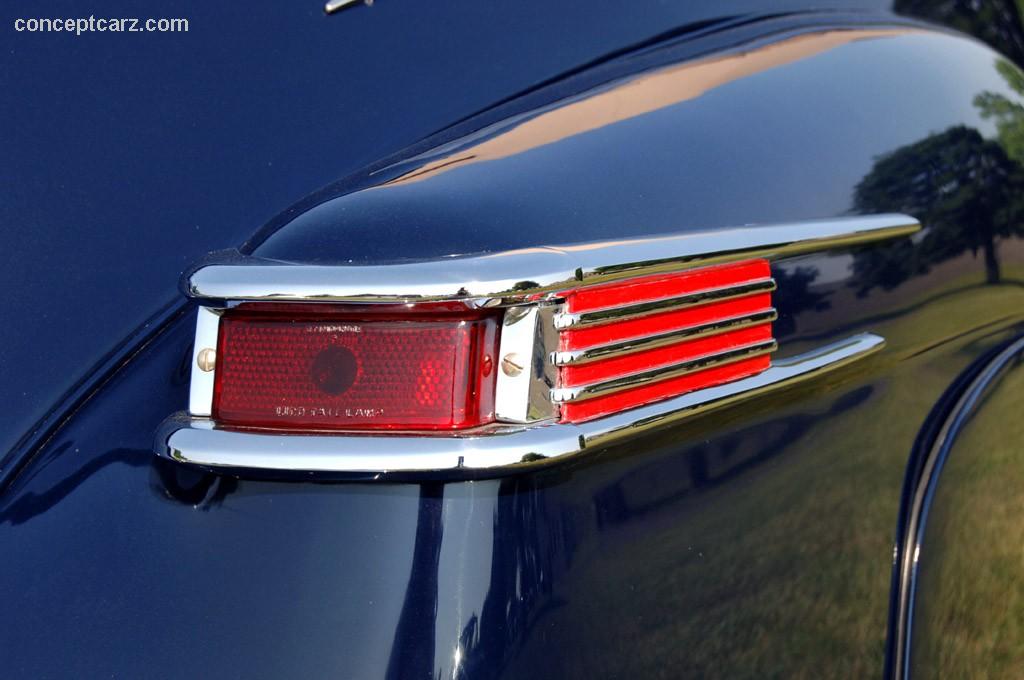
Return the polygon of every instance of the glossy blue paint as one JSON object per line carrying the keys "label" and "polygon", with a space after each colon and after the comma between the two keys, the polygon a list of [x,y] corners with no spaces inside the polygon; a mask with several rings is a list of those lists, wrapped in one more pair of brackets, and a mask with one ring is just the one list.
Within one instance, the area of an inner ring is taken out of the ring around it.
{"label": "glossy blue paint", "polygon": [[[215,4],[110,2],[87,12],[79,3],[63,0],[41,7],[27,2],[4,3],[0,15],[4,31],[4,66],[0,71],[0,149],[0,224],[4,226],[3,317],[19,321],[0,327],[0,402],[11,405],[0,413],[0,451],[6,452],[38,426],[76,381],[87,378],[128,335],[157,326],[162,308],[178,299],[175,285],[182,270],[208,251],[236,246],[301,198],[458,120],[582,65],[668,32],[722,18],[716,2],[698,8],[650,0],[621,6],[583,2],[478,3],[472,0],[387,1],[327,18],[321,0],[247,2],[244,7]],[[176,34],[32,33],[14,31],[15,18],[84,16],[106,17],[185,17],[190,31]],[[760,12],[746,1],[735,12]],[[23,362],[24,356],[45,356],[45,362]]]}
{"label": "glossy blue paint", "polygon": [[[289,217],[288,207],[363,166],[481,111],[490,110],[561,77],[669,37],[676,39],[806,9],[806,0],[703,2],[665,3],[655,0],[621,4],[519,2],[493,6],[467,0],[422,3],[384,2],[325,18],[318,1],[305,3],[248,2],[244,7],[166,3],[147,10],[136,3],[106,2],[100,16],[181,16],[191,20],[188,34],[44,34],[13,31],[14,20],[41,14],[35,3],[4,3],[0,19],[6,27],[5,68],[0,69],[0,145],[6,153],[0,168],[0,222],[5,228],[5,260],[0,272],[4,318],[19,320],[0,329],[0,402],[10,405],[0,413],[0,452],[27,453],[45,439],[68,410],[96,387],[95,375],[118,363],[161,324],[177,297],[174,285],[181,271],[208,251],[238,246],[262,225],[277,226]],[[985,3],[982,13],[951,3],[828,0],[814,3],[815,9],[848,11],[856,4],[866,16],[890,17],[889,10],[975,33],[1015,59],[1024,53],[1014,4],[1003,0]],[[79,17],[81,6],[66,0],[47,4],[46,16]],[[19,357],[40,355],[48,360],[29,364]],[[17,461],[0,461],[5,476]]]}
{"label": "glossy blue paint", "polygon": [[[960,196],[1003,197],[1012,172],[985,183],[955,172],[979,157],[1016,172],[994,120],[983,118],[977,96],[986,92],[1019,102],[991,50],[971,41],[941,33],[909,32],[822,42],[826,24],[792,23],[805,36],[792,59],[778,59],[779,23],[730,28],[748,45],[739,76],[663,107],[608,122],[614,107],[597,107],[599,126],[488,160],[344,196],[337,194],[375,181],[361,174],[285,212],[249,248],[266,257],[389,259],[698,228],[929,206],[929,234],[877,249],[816,255],[776,264],[779,339],[790,353],[859,331],[881,332],[890,342],[883,356],[840,376],[536,472],[504,479],[444,484],[286,483],[207,474],[158,459],[150,451],[152,433],[162,418],[186,404],[191,314],[174,318],[43,443],[0,500],[0,645],[6,675],[461,677],[864,676],[882,669],[892,534],[906,461],[919,427],[949,384],[976,358],[1019,331],[1024,250],[1006,217],[986,212],[986,201],[946,203],[897,190],[916,167],[942,168]],[[212,154],[205,182],[217,188],[192,208],[205,219],[233,224],[199,243],[172,231],[142,245],[162,254],[131,264],[140,281],[121,307],[148,315],[190,252],[235,244],[274,211],[348,171],[340,137],[325,146],[294,114],[303,90],[278,98],[269,90],[238,88],[248,99],[239,132],[211,129],[177,161],[165,194],[156,174],[143,173],[136,205],[98,238],[122,243],[142,219],[173,220],[155,207],[197,191],[193,169],[225,134],[225,154]],[[604,66],[554,86],[555,99],[613,79],[651,73],[696,54],[679,45]],[[458,110],[470,112],[612,46],[595,28],[592,42],[515,73]],[[390,141],[360,140],[364,160],[384,154],[457,117],[441,95],[426,113],[373,123]],[[285,120],[280,173],[254,169],[266,144],[266,120]],[[282,36],[312,31],[307,60],[327,49],[316,14],[281,24]],[[125,329],[82,329],[96,347],[68,357],[68,367],[99,357]],[[631,40],[669,25],[658,14],[640,29],[616,28],[615,40]],[[283,81],[304,70],[266,56],[264,66]],[[87,181],[112,184],[117,154]],[[109,305],[99,278],[72,279]],[[470,126],[527,105],[511,102],[464,124]],[[452,39],[438,59],[473,61]],[[408,102],[414,75],[402,75],[392,95]],[[473,35],[488,21],[455,21],[459,35]],[[81,299],[69,297],[57,309],[72,323]],[[683,87],[704,73],[690,69],[668,83]],[[42,162],[20,181],[51,177]],[[375,177],[393,179],[414,166],[405,163]],[[550,90],[530,94],[527,102],[551,104]],[[221,106],[208,89],[193,105]],[[490,143],[516,133],[507,126],[486,137]],[[8,432],[36,416],[14,413]],[[4,387],[29,383],[27,366]],[[315,97],[342,96],[320,83]],[[67,254],[76,241],[49,239]],[[51,378],[48,402],[64,385]],[[441,75],[421,92],[438,94]],[[224,126],[223,110],[206,112]],[[617,23],[599,15],[601,30]]]}

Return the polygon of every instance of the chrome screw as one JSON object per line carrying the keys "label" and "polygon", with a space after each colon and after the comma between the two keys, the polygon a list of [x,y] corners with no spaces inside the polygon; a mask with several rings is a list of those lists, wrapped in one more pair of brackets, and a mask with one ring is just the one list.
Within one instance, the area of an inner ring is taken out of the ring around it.
{"label": "chrome screw", "polygon": [[200,369],[205,372],[209,372],[214,370],[216,361],[216,353],[214,349],[210,348],[204,348],[197,354],[197,364]]}
{"label": "chrome screw", "polygon": [[509,353],[502,358],[501,367],[504,374],[510,377],[515,377],[521,374],[525,364],[517,353]]}

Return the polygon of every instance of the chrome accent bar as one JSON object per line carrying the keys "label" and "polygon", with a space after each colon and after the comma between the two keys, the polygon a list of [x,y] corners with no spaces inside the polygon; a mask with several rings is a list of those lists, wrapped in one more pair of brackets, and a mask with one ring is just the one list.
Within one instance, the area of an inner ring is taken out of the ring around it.
{"label": "chrome accent bar", "polygon": [[722,366],[774,352],[777,348],[776,340],[766,340],[702,356],[686,361],[626,375],[609,380],[577,386],[554,388],[552,392],[552,402],[563,403],[581,401],[638,387],[651,383],[682,376],[713,367]]}
{"label": "chrome accent bar", "polygon": [[[329,0],[325,3],[324,10],[325,14],[329,15],[354,6],[364,2],[364,0]],[[372,4],[373,0],[365,0],[365,4],[370,5]]]}
{"label": "chrome accent bar", "polygon": [[[498,356],[494,358],[496,375],[495,402],[495,419],[504,423],[530,423],[557,417],[555,406],[550,399],[550,389],[557,379],[557,371],[546,359],[546,349],[554,340],[545,337],[555,332],[551,324],[552,305],[525,305],[506,308],[503,317]],[[505,365],[507,360],[522,367],[519,371],[508,371]]]}
{"label": "chrome accent bar", "polygon": [[286,435],[273,433],[215,429],[210,419],[173,415],[158,431],[155,447],[158,454],[174,460],[212,468],[227,468],[291,472],[364,473],[377,474],[427,471],[514,470],[582,453],[586,450],[661,428],[687,418],[811,380],[873,353],[884,347],[884,340],[875,334],[861,334],[792,358],[781,360],[757,375],[580,424],[556,424],[506,429],[492,433],[462,436],[388,435]]}
{"label": "chrome accent bar", "polygon": [[556,328],[563,329],[579,325],[594,325],[617,321],[622,321],[674,310],[700,306],[714,302],[724,301],[776,290],[776,282],[771,277],[744,283],[706,289],[683,295],[652,300],[629,305],[608,307],[581,313],[560,313],[555,315],[554,321]]}
{"label": "chrome accent bar", "polygon": [[531,248],[483,255],[384,265],[239,264],[208,264],[195,270],[184,284],[189,296],[203,300],[263,301],[288,300],[356,302],[404,302],[463,299],[489,305],[494,300],[532,301],[570,288],[648,274],[663,273],[756,257],[774,259],[823,250],[841,248],[908,236],[921,229],[916,219],[899,213],[758,226],[750,226],[617,241]]}
{"label": "chrome accent bar", "polygon": [[774,322],[778,316],[776,308],[769,308],[763,311],[720,319],[708,323],[667,332],[608,343],[581,350],[558,351],[552,354],[553,363],[558,366],[580,365],[603,359],[616,357],[673,344],[678,342],[708,337],[761,324]]}
{"label": "chrome accent bar", "polygon": [[1006,372],[1024,359],[1024,338],[1018,338],[987,363],[962,391],[961,395],[952,408],[944,415],[941,427],[928,447],[918,479],[910,495],[903,536],[896,548],[897,567],[896,605],[894,613],[897,618],[894,640],[894,671],[891,677],[897,680],[905,680],[910,677],[909,665],[915,599],[919,575],[919,556],[929,513],[930,498],[936,483],[940,483],[944,467],[959,434],[984,402],[985,396]]}
{"label": "chrome accent bar", "polygon": [[[495,399],[495,417],[500,420],[509,420],[522,423],[529,421],[528,412],[536,346],[539,307],[531,305],[508,307],[503,315],[498,354],[493,359],[496,376]],[[517,371],[510,371],[507,362],[519,367]]]}
{"label": "chrome accent bar", "polygon": [[196,330],[192,356],[190,385],[189,408],[190,413],[197,416],[211,416],[212,407],[215,372],[199,370],[198,365],[199,354],[205,349],[217,350],[218,344],[220,315],[217,310],[201,307],[197,309]]}

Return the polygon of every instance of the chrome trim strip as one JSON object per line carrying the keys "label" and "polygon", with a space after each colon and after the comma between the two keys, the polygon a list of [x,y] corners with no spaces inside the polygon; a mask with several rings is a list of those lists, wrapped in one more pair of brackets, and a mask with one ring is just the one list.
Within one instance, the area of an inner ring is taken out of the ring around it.
{"label": "chrome trim strip", "polygon": [[324,10],[325,14],[329,15],[365,2],[368,5],[372,5],[373,0],[328,0],[324,6]]}
{"label": "chrome trim strip", "polygon": [[212,405],[215,371],[204,371],[198,369],[199,355],[204,349],[211,348],[216,351],[218,344],[220,315],[217,311],[204,307],[200,307],[197,312],[195,340],[192,355],[189,403],[189,413],[198,416],[210,416],[212,412]]}
{"label": "chrome trim strip", "polygon": [[883,348],[884,340],[875,334],[861,334],[792,358],[778,361],[766,371],[745,379],[688,393],[682,396],[580,424],[551,424],[473,436],[426,436],[288,435],[215,429],[210,419],[173,416],[159,429],[154,449],[162,456],[211,468],[253,469],[286,472],[381,473],[453,470],[451,471],[516,469],[575,454],[678,422],[679,420],[801,383],[851,363]]}
{"label": "chrome trim strip", "polygon": [[624,375],[613,379],[584,385],[555,388],[552,392],[552,400],[556,403],[576,402],[607,395],[652,383],[693,373],[712,367],[722,366],[774,352],[777,348],[777,342],[772,339],[700,356],[686,361],[672,364],[641,372]]}
{"label": "chrome trim strip", "polygon": [[[545,348],[544,325],[550,326],[550,317],[553,311],[550,305],[530,305],[506,308],[503,317],[498,356],[494,358],[494,369],[497,373],[495,391],[495,417],[498,421],[508,423],[531,423],[540,420],[550,420],[557,416],[555,405],[550,401],[550,388],[556,380],[555,370],[547,365]],[[506,361],[512,366],[518,366],[520,371],[510,371]]]}
{"label": "chrome trim strip", "polygon": [[712,336],[757,325],[776,321],[778,316],[776,308],[769,308],[765,310],[744,315],[723,318],[705,324],[687,327],[669,332],[638,337],[595,346],[584,350],[557,351],[552,354],[552,360],[556,366],[582,365],[593,361],[627,355],[672,344],[686,340],[693,340]]}
{"label": "chrome trim strip", "polygon": [[488,304],[495,299],[529,301],[575,287],[636,276],[675,271],[755,257],[774,259],[829,249],[842,248],[911,235],[921,228],[915,218],[898,214],[848,217],[777,225],[752,226],[606,242],[532,248],[482,255],[376,266],[279,264],[207,264],[194,271],[184,284],[190,297],[213,301],[298,300],[356,302],[401,302],[462,299]]}
{"label": "chrome trim strip", "polygon": [[913,490],[906,516],[905,533],[898,535],[893,569],[896,580],[896,600],[888,644],[893,668],[891,677],[900,680],[911,677],[910,668],[911,641],[920,555],[931,503],[930,498],[941,478],[949,452],[965,424],[983,401],[985,394],[1015,362],[1024,359],[1024,338],[1018,338],[984,365],[964,389],[954,405],[945,415],[941,427],[928,447],[926,457]]}
{"label": "chrome trim strip", "polygon": [[720,302],[744,297],[760,293],[773,292],[778,288],[773,278],[766,278],[734,285],[705,289],[683,295],[652,300],[624,306],[620,305],[579,313],[556,313],[554,321],[556,328],[564,329],[579,325],[598,325],[616,321],[622,321],[674,310],[700,306],[714,302]]}

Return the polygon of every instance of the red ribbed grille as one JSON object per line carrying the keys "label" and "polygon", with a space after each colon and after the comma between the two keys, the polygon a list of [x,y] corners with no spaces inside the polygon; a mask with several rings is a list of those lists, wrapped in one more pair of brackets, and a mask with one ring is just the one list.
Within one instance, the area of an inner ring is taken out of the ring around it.
{"label": "red ribbed grille", "polygon": [[771,326],[765,323],[747,328],[712,336],[672,344],[648,350],[612,357],[607,359],[562,367],[561,378],[567,385],[581,385],[598,382],[650,369],[673,365],[685,361],[725,350],[744,346],[761,341],[771,340]]}
{"label": "red ribbed grille", "polygon": [[713,386],[751,376],[769,368],[771,359],[765,355],[709,368],[699,372],[665,380],[625,391],[597,397],[574,403],[567,403],[562,406],[562,422],[581,422],[601,416],[677,396],[696,390]]}
{"label": "red ribbed grille", "polygon": [[684,308],[637,318],[596,325],[569,328],[562,331],[559,338],[559,350],[583,350],[624,340],[669,332],[673,330],[698,326],[712,320],[748,316],[771,308],[771,294],[766,292],[731,300],[710,303],[691,308]]}
{"label": "red ribbed grille", "polygon": [[555,321],[562,328],[556,360],[560,364],[558,397],[563,421],[578,422],[752,375],[769,367],[768,353],[774,349],[770,325],[776,314],[771,306],[772,281],[767,260],[751,260],[738,263],[697,269],[681,273],[645,277],[566,292],[566,309]]}
{"label": "red ribbed grille", "polygon": [[633,305],[641,301],[669,298],[690,294],[696,291],[735,286],[756,280],[771,278],[767,260],[752,260],[733,264],[701,268],[673,274],[650,275],[613,283],[595,285],[573,291],[566,298],[567,311],[573,313]]}

